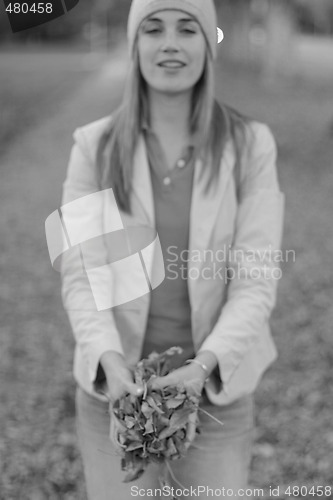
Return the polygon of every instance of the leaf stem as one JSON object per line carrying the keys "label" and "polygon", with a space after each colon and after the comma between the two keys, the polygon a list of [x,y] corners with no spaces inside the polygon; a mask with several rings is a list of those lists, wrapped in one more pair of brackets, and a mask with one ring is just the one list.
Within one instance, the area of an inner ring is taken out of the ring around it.
{"label": "leaf stem", "polygon": [[218,419],[205,410],[203,409],[202,409],[199,405],[198,410],[202,412],[218,423],[222,426],[225,424]]}

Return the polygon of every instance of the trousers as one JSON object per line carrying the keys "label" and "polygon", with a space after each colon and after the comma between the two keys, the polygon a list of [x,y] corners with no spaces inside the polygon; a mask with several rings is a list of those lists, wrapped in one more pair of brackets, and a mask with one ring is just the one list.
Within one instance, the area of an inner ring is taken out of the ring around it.
{"label": "trousers", "polygon": [[214,498],[228,498],[239,499],[250,498],[244,494],[247,487],[254,432],[254,404],[252,395],[245,396],[227,406],[219,407],[211,404],[205,395],[201,398],[200,407],[222,422],[223,426],[204,413],[199,411],[200,430],[184,458],[169,462],[171,470],[170,477],[170,486],[161,487],[158,479],[160,466],[152,463],[138,480],[128,483],[123,482],[125,473],[121,471],[121,458],[109,437],[110,418],[108,412],[108,404],[98,400],[77,385],[76,394],[76,427],[79,445],[82,456],[87,493],[89,500],[128,500],[135,498],[173,499],[172,493],[178,498],[198,498],[202,500]]}

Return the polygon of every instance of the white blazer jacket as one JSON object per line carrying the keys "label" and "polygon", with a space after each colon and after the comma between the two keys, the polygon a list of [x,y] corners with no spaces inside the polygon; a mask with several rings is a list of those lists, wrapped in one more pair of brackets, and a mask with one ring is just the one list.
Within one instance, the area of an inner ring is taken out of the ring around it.
{"label": "white blazer jacket", "polygon": [[[283,227],[284,197],[279,188],[276,167],[276,145],[269,128],[261,123],[252,121],[253,137],[251,146],[247,151],[241,174],[242,195],[238,204],[233,172],[235,157],[232,145],[228,142],[221,161],[219,179],[207,197],[204,192],[208,167],[198,160],[195,166],[190,218],[189,255],[193,249],[202,252],[208,248],[214,252],[230,248],[237,252],[221,264],[225,271],[228,266],[234,279],[206,279],[202,269],[213,264],[196,258],[188,261],[188,275],[195,275],[196,279],[188,279],[193,341],[196,352],[207,350],[212,351],[218,359],[218,368],[204,387],[212,404],[226,405],[243,396],[253,392],[265,370],[278,356],[270,331],[269,319],[276,300],[276,288],[280,276],[276,254],[280,247]],[[97,310],[85,272],[77,266],[76,272],[71,272],[76,265],[74,253],[62,262],[62,294],[64,306],[67,310],[76,342],[74,358],[74,375],[78,384],[98,399],[106,399],[96,391],[95,380],[100,357],[106,350],[114,350],[124,355],[129,364],[139,361],[149,311],[150,293],[109,310]],[[63,206],[77,199],[99,191],[95,162],[98,141],[113,118],[109,116],[77,129],[74,133],[75,144],[72,149],[63,192]],[[131,196],[132,215],[119,211],[124,226],[137,226],[155,227],[153,194],[144,140],[141,136],[134,157],[133,188]],[[102,208],[94,223],[107,225],[106,216]],[[116,287],[119,277],[115,276],[112,286]]]}

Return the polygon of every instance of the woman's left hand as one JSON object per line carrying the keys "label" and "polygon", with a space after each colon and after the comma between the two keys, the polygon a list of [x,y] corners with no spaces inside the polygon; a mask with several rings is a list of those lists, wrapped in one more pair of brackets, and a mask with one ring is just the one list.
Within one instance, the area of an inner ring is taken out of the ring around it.
{"label": "woman's left hand", "polygon": [[196,357],[194,362],[191,362],[181,367],[162,377],[157,377],[151,381],[153,388],[163,388],[167,386],[174,386],[178,384],[184,385],[188,390],[200,396],[204,385],[207,378],[217,365],[218,363],[216,355],[210,351],[201,351]]}
{"label": "woman's left hand", "polygon": [[151,387],[154,389],[160,389],[164,388],[168,386],[175,386],[179,384],[184,385],[187,390],[199,396],[201,394],[207,375],[202,368],[198,365],[194,363],[190,363],[181,367],[162,377],[158,377],[154,378],[151,382]]}

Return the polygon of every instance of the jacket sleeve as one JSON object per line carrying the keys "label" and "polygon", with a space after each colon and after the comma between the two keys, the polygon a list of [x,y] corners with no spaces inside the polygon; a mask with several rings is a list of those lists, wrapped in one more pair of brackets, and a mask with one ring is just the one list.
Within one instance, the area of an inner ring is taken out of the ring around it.
{"label": "jacket sleeve", "polygon": [[276,168],[277,149],[275,141],[269,128],[263,124],[256,123],[254,143],[242,172],[241,181],[241,195],[236,218],[236,224],[230,258],[228,264],[228,277],[227,300],[210,335],[205,339],[199,351],[211,351],[217,356],[220,382],[217,393],[222,390],[228,393],[228,383],[245,355],[257,343],[264,324],[268,320],[275,305],[277,284],[281,273],[278,256],[283,230],[284,206],[284,195],[280,192]]}
{"label": "jacket sleeve", "polygon": [[[83,262],[82,249],[80,244],[73,246],[70,251],[64,253],[61,263],[62,291],[62,300],[68,315],[75,339],[87,364],[87,368],[91,382],[95,382],[100,358],[103,353],[109,350],[117,351],[123,355],[123,350],[118,330],[111,309],[98,312]],[[73,135],[75,142],[72,148],[66,178],[63,187],[62,207],[61,208],[63,221],[66,229],[66,219],[64,215],[74,200],[81,199],[81,208],[89,219],[89,223],[93,226],[102,224],[103,214],[98,211],[90,211],[89,197],[86,202],[82,198],[99,191],[94,162],[89,153],[91,149],[87,143],[86,136],[82,128],[77,128]],[[106,249],[101,237],[98,247],[99,254],[97,260],[107,262]],[[85,255],[85,260],[96,260],[96,255]]]}

